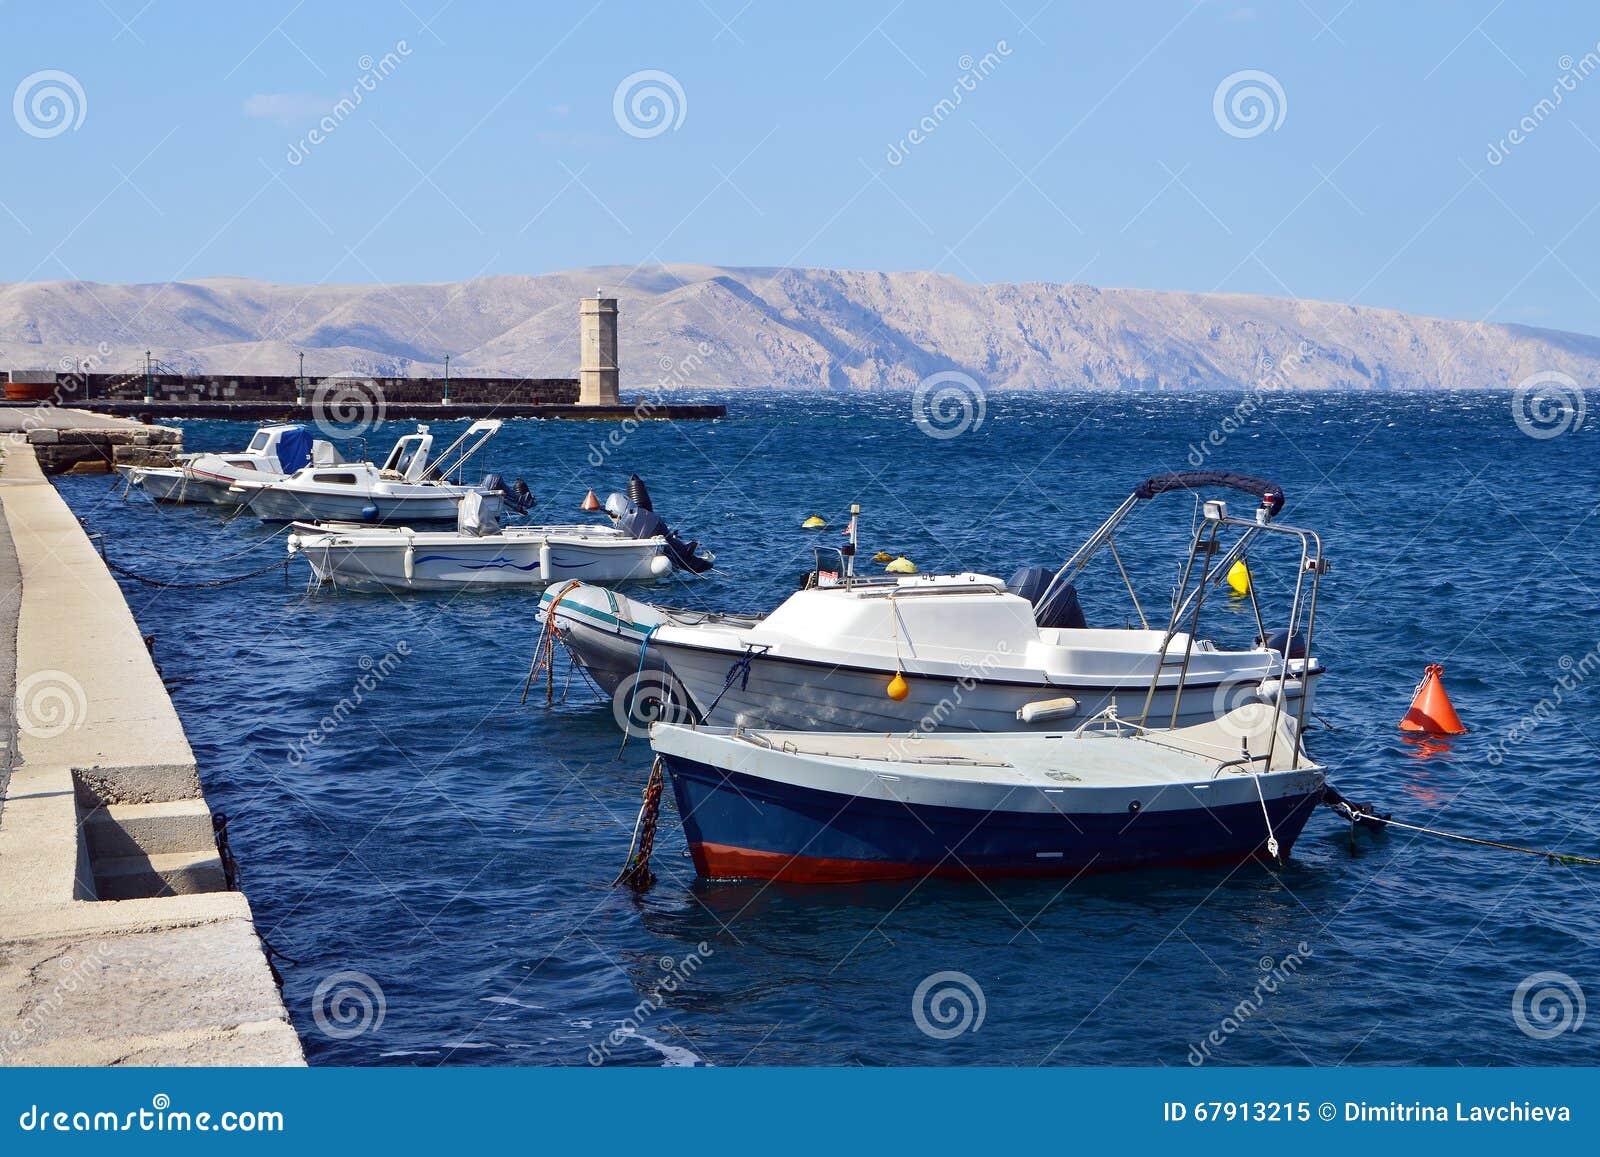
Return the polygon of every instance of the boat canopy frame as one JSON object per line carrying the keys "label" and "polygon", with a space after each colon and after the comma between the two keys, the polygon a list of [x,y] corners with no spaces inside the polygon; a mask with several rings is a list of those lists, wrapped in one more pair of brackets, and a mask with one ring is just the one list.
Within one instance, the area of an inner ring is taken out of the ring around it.
{"label": "boat canopy frame", "polygon": [[[1191,546],[1137,726],[1146,726],[1163,672],[1179,667],[1170,726],[1176,727],[1206,593],[1215,583],[1216,575],[1232,565],[1218,541],[1225,527],[1240,529],[1245,535],[1276,534],[1299,540],[1299,564],[1283,647],[1279,655],[1270,737],[1265,755],[1252,756],[1247,752],[1232,764],[1261,763],[1270,770],[1284,711],[1291,658],[1298,645],[1304,644],[1299,678],[1309,681],[1313,660],[1312,643],[1320,581],[1329,568],[1317,531],[1270,522],[1271,512],[1266,504],[1256,511],[1254,520],[1231,516],[1221,500],[1209,500],[1204,504],[1202,521],[1193,534]],[[1298,700],[1291,770],[1298,768],[1304,753],[1302,741],[1309,697],[1303,690]],[[1186,637],[1182,657],[1173,663],[1167,652],[1180,632]],[[1256,614],[1264,648],[1267,641],[1257,605]],[[1259,685],[1267,687],[1274,677],[1271,666]]]}
{"label": "boat canopy frame", "polygon": [[[1228,471],[1172,471],[1150,477],[1141,482],[1116,510],[1062,565],[1035,604],[1036,620],[1060,586],[1075,582],[1077,577],[1102,549],[1110,550],[1124,579],[1142,623],[1145,618],[1131,581],[1116,551],[1113,539],[1115,533],[1140,505],[1168,492],[1216,487],[1237,490],[1261,499],[1257,521],[1236,520],[1247,528],[1215,567],[1211,582],[1222,582],[1234,562],[1243,558],[1255,534],[1280,512],[1285,502],[1283,488],[1261,478]],[[1180,613],[1188,610],[1187,602],[1175,597],[1174,608]]]}

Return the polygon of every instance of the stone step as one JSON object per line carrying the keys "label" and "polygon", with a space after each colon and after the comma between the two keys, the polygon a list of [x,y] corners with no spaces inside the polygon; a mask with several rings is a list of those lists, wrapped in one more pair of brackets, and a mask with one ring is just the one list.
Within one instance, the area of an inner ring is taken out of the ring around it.
{"label": "stone step", "polygon": [[214,849],[209,852],[192,852],[116,857],[95,860],[93,864],[98,897],[102,900],[118,900],[201,893],[225,890],[226,883],[220,858]]}
{"label": "stone step", "polygon": [[92,859],[145,856],[178,853],[215,852],[215,842],[211,814],[205,800],[197,798],[146,804],[112,804],[95,808],[84,820],[83,829]]}

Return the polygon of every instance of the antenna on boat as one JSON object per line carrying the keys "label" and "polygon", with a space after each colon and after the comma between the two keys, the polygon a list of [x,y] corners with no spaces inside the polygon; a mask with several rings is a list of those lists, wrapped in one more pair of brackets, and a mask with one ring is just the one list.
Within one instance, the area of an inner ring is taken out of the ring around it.
{"label": "antenna on boat", "polygon": [[847,546],[842,552],[845,557],[845,580],[847,587],[852,582],[854,575],[855,557],[857,552],[858,538],[858,518],[861,508],[859,503],[852,503],[850,509],[851,516],[848,531],[849,541]]}

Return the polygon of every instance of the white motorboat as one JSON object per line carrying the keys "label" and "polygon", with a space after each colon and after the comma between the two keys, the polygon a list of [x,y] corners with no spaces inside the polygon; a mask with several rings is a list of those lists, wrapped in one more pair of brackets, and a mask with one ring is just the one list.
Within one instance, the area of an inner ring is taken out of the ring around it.
{"label": "white motorboat", "polygon": [[652,510],[642,482],[635,476],[629,481],[629,494],[611,494],[604,507],[612,523],[501,527],[496,519],[485,515],[481,497],[470,493],[461,502],[455,531],[296,523],[288,540],[289,553],[306,557],[317,581],[347,589],[370,591],[493,589],[508,587],[543,587],[566,582],[605,584],[663,580],[678,570],[702,571],[713,559],[684,545]]}
{"label": "white motorboat", "polygon": [[398,439],[381,468],[369,462],[329,465],[309,464],[282,478],[259,481],[241,478],[229,490],[249,506],[250,511],[266,522],[342,522],[368,524],[400,524],[455,521],[459,504],[464,495],[475,492],[484,496],[491,514],[495,513],[504,494],[496,485],[470,485],[460,481],[462,467],[504,424],[496,418],[476,421],[438,457],[431,457],[433,438],[426,425]]}
{"label": "white motorboat", "polygon": [[333,442],[315,438],[307,427],[295,423],[260,427],[245,450],[237,453],[191,453],[173,458],[173,465],[161,467],[121,466],[116,468],[130,484],[158,503],[193,503],[239,506],[243,497],[231,489],[239,481],[265,482],[279,479],[309,464],[325,466],[343,462]]}
{"label": "white motorboat", "polygon": [[[809,584],[765,617],[719,616],[661,608],[622,594],[583,586],[545,594],[540,609],[578,664],[617,701],[617,718],[628,727],[659,716],[664,701],[704,723],[810,731],[1047,730],[1097,715],[1114,704],[1143,725],[1177,727],[1204,722],[1258,697],[1310,700],[1323,667],[1306,652],[1300,635],[1261,637],[1248,649],[1227,649],[1195,634],[1190,624],[1203,598],[1283,505],[1281,490],[1261,480],[1204,472],[1148,479],[1055,575],[1028,567],[1007,584],[995,577],[972,573],[858,579],[850,573],[853,545],[835,563],[820,563]],[[1174,604],[1170,628],[1090,628],[1079,605],[1073,580],[1137,504],[1165,491],[1219,485],[1243,490],[1263,500],[1254,519],[1209,524],[1237,529],[1239,541],[1206,557],[1196,587]]]}
{"label": "white motorboat", "polygon": [[660,580],[670,575],[674,569],[663,538],[638,539],[607,525],[510,526],[482,535],[445,530],[295,524],[288,540],[289,554],[306,557],[318,582],[358,591],[501,589],[508,587],[542,587],[575,579],[598,584]]}

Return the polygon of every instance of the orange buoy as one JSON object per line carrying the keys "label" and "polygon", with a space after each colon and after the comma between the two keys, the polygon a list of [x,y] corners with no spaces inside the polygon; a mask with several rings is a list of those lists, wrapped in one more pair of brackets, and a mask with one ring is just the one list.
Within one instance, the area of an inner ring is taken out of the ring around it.
{"label": "orange buoy", "polygon": [[601,509],[601,505],[592,488],[587,494],[581,505],[581,509],[585,511],[595,511]]}
{"label": "orange buoy", "polygon": [[886,687],[886,694],[890,699],[898,702],[906,699],[909,693],[909,686],[902,673],[897,671]]}
{"label": "orange buoy", "polygon": [[1398,726],[1403,731],[1445,735],[1465,734],[1468,730],[1457,714],[1442,684],[1443,666],[1436,664],[1430,664],[1416,690],[1411,706]]}

